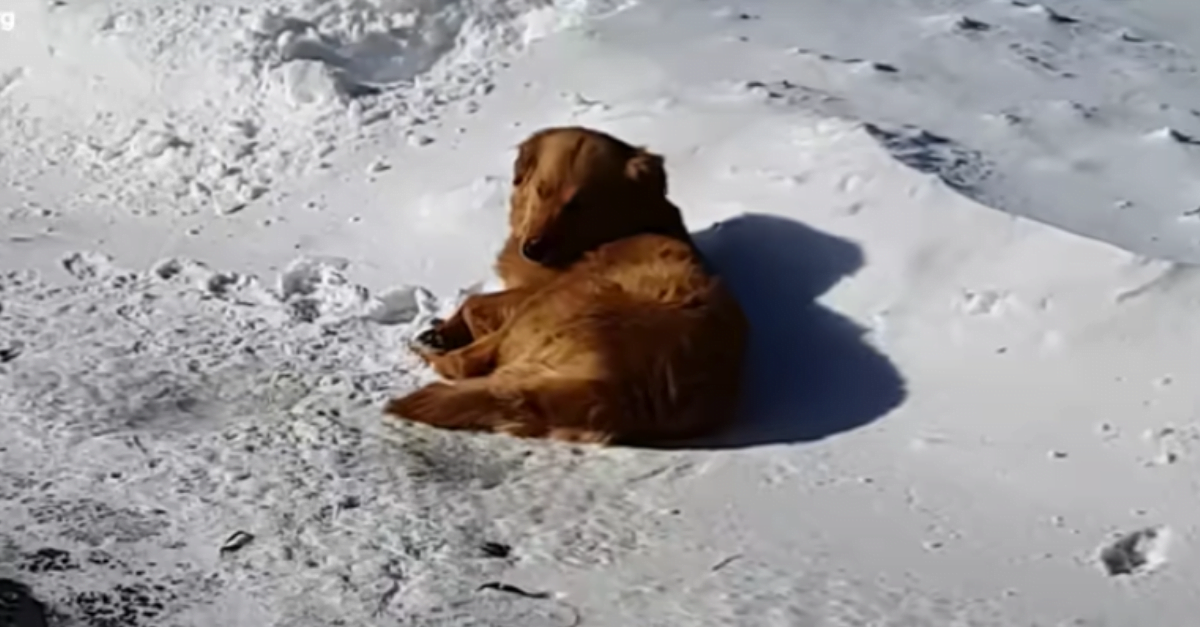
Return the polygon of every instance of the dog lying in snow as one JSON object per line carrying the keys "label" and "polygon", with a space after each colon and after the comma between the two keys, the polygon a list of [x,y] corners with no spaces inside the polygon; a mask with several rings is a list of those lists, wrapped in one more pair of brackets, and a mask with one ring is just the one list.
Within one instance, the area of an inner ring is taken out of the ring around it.
{"label": "dog lying in snow", "polygon": [[748,325],[740,306],[716,277],[706,272],[677,207],[667,199],[663,158],[601,132],[581,127],[555,127],[536,132],[522,143],[515,163],[510,212],[510,235],[495,265],[506,290],[468,297],[451,317],[418,336],[414,348],[447,381],[430,384],[386,405],[387,414],[441,428],[497,432],[517,436],[603,444],[655,445],[712,434],[730,422],[737,406]]}

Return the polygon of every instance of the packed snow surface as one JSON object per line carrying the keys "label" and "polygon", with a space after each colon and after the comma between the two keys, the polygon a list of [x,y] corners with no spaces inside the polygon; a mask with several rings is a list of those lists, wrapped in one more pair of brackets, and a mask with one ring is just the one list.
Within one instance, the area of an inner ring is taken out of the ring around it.
{"label": "packed snow surface", "polygon": [[[1200,370],[1200,139],[1200,9],[1185,0],[1035,3],[1021,0],[339,0],[128,0],[109,2],[10,0],[0,6],[0,505],[0,625],[27,625],[40,601],[52,625],[146,627],[387,625],[456,626],[1193,626],[1200,604],[1195,546],[1200,518]],[[560,123],[592,126],[665,155],[671,189],[704,252],[741,300],[754,326],[741,424],[725,436],[681,450],[600,449],[439,431],[382,420],[382,402],[434,378],[405,344],[469,293],[496,287],[490,263],[503,237],[513,146],[535,129]]]}

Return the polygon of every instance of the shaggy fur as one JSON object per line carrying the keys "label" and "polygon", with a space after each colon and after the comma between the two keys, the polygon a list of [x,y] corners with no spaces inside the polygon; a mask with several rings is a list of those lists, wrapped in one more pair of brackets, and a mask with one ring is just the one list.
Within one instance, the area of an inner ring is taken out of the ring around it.
{"label": "shaggy fur", "polygon": [[507,290],[468,298],[454,316],[419,337],[418,351],[448,382],[434,383],[389,403],[387,413],[442,428],[500,432],[520,436],[595,443],[656,444],[711,434],[734,418],[748,327],[743,311],[717,278],[706,272],[677,208],[666,197],[666,178],[661,157],[594,130],[570,127],[544,129],[522,143],[515,166],[510,212],[510,236],[496,264]]}

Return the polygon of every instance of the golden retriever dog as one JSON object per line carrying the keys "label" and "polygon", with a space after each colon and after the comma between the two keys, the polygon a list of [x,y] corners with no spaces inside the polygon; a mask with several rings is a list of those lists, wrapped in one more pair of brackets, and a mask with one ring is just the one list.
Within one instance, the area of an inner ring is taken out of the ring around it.
{"label": "golden retriever dog", "polygon": [[415,349],[447,382],[435,382],[387,404],[386,413],[441,428],[505,433],[516,436],[602,444],[655,445],[712,434],[732,421],[738,402],[748,324],[740,307],[718,278],[708,272],[684,226],[679,209],[667,199],[663,158],[598,131],[580,127],[555,127],[536,132],[521,144],[515,165],[510,211],[510,235],[495,267],[507,289],[468,298],[454,315],[419,336]]}

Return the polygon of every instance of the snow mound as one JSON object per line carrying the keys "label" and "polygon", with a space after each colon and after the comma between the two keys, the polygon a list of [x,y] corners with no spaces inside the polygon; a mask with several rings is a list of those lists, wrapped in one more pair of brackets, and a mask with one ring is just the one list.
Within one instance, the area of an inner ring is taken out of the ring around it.
{"label": "snow mound", "polygon": [[[22,29],[0,44],[0,138],[6,146],[21,146],[9,161],[11,182],[22,187],[44,176],[65,174],[84,181],[63,200],[74,206],[109,205],[138,214],[193,213],[207,208],[226,215],[268,195],[281,179],[318,170],[342,137],[361,135],[369,125],[387,121],[388,130],[404,132],[437,122],[439,112],[452,103],[482,98],[491,88],[487,78],[506,57],[545,35],[623,7],[614,0],[378,0],[362,1],[285,0],[262,3],[239,0],[205,4],[177,1],[109,4],[21,2],[17,7],[23,18]],[[80,79],[87,82],[88,98],[75,97]],[[39,81],[25,80],[37,72]]]}

